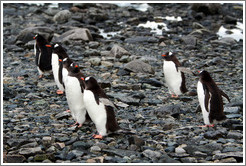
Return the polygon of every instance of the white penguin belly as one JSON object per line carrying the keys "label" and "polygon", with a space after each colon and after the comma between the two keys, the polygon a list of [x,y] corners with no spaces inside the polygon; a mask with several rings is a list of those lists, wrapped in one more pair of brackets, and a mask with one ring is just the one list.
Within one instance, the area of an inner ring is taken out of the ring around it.
{"label": "white penguin belly", "polygon": [[183,94],[182,93],[180,89],[182,81],[181,73],[179,70],[178,73],[175,65],[172,61],[164,61],[163,70],[165,78],[166,83],[169,89],[170,93],[173,93],[177,95]]}
{"label": "white penguin belly", "polygon": [[[207,111],[205,107],[205,94],[202,83],[199,81],[198,80],[197,89],[197,93],[200,106],[202,111],[204,123],[207,125],[211,124],[210,123],[209,118],[209,110]],[[208,105],[208,109],[210,109],[210,105],[209,103]],[[210,103],[210,101],[208,102]]]}
{"label": "white penguin belly", "polygon": [[59,59],[58,55],[53,53],[52,56],[52,68],[54,79],[56,83],[56,84],[58,87],[58,89],[64,91],[64,89],[62,85],[59,81]]}
{"label": "white penguin belly", "polygon": [[68,76],[65,83],[65,89],[67,101],[73,117],[79,124],[83,124],[85,120],[86,111],[83,99],[83,94],[81,91],[80,83],[76,77],[72,77]]}
{"label": "white penguin belly", "polygon": [[92,121],[95,123],[98,133],[103,136],[107,135],[106,124],[107,119],[106,110],[104,104],[103,104],[99,102],[99,106],[97,103],[94,96],[93,92],[89,90],[85,90],[84,93],[84,101],[86,109]]}

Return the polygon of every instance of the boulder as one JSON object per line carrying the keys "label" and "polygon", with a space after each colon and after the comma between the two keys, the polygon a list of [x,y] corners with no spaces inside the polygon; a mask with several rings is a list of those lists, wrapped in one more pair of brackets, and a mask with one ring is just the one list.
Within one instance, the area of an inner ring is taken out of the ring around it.
{"label": "boulder", "polygon": [[65,23],[71,18],[71,12],[68,10],[63,10],[59,12],[53,17],[53,19],[55,22],[60,24]]}
{"label": "boulder", "polygon": [[70,30],[61,35],[58,40],[61,42],[67,42],[75,40],[91,41],[93,40],[93,39],[89,30],[90,29],[84,28],[77,28]]}
{"label": "boulder", "polygon": [[143,73],[154,74],[155,72],[153,68],[152,69],[151,65],[148,64],[143,62],[144,61],[138,60],[134,60],[130,62],[125,65],[124,69],[125,69],[132,72],[139,73]]}

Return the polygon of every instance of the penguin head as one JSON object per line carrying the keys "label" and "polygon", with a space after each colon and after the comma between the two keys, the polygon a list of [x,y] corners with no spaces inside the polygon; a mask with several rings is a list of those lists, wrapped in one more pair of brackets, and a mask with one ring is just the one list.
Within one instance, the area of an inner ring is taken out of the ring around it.
{"label": "penguin head", "polygon": [[209,81],[213,79],[211,78],[210,74],[205,70],[201,70],[203,71],[198,71],[200,78],[201,79],[205,81]]}
{"label": "penguin head", "polygon": [[84,81],[85,81],[86,89],[94,89],[99,87],[97,80],[93,77],[86,77]]}
{"label": "penguin head", "polygon": [[66,68],[70,68],[68,67],[72,64],[72,60],[69,58],[67,57],[63,59],[62,64],[63,62],[63,67]]}
{"label": "penguin head", "polygon": [[80,72],[80,69],[78,64],[76,63],[72,63],[70,64],[71,70],[71,72],[76,73]]}
{"label": "penguin head", "polygon": [[169,61],[173,59],[175,56],[175,54],[171,52],[168,52],[162,55],[162,56],[164,59],[165,60]]}
{"label": "penguin head", "polygon": [[42,35],[38,34],[37,34],[32,38],[36,40],[36,42],[37,42],[42,45],[44,45],[48,43],[48,42]]}

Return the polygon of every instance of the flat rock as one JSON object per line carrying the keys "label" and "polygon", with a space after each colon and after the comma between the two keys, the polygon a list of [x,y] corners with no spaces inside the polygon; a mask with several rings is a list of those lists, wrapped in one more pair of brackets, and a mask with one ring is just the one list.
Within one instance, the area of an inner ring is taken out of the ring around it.
{"label": "flat rock", "polygon": [[4,162],[7,163],[22,163],[27,159],[22,155],[6,155],[4,159]]}
{"label": "flat rock", "polygon": [[24,155],[28,155],[26,156],[31,155],[33,155],[44,152],[41,150],[41,147],[36,147],[34,148],[21,148],[19,152],[19,154]]}
{"label": "flat rock", "polygon": [[67,119],[72,115],[69,113],[70,112],[64,111],[60,113],[55,116],[55,118],[58,120]]}
{"label": "flat rock", "polygon": [[110,49],[110,54],[116,58],[120,58],[124,55],[130,55],[130,53],[120,46],[115,44],[115,46],[114,44],[111,50]]}
{"label": "flat rock", "polygon": [[137,73],[143,73],[154,74],[155,72],[151,65],[148,64],[140,60],[134,60],[130,62],[125,65],[124,69]]}
{"label": "flat rock", "polygon": [[67,42],[75,40],[90,41],[94,40],[93,39],[89,30],[90,29],[84,28],[77,28],[70,30],[64,33],[60,36],[58,40],[61,42]]}
{"label": "flat rock", "polygon": [[71,12],[68,10],[61,10],[63,11],[58,11],[60,12],[56,13],[54,17],[53,16],[54,21],[60,24],[65,23],[71,18]]}
{"label": "flat rock", "polygon": [[147,149],[142,152],[144,156],[150,158],[150,159],[159,158],[161,157],[161,153],[157,151],[153,151],[149,149]]}

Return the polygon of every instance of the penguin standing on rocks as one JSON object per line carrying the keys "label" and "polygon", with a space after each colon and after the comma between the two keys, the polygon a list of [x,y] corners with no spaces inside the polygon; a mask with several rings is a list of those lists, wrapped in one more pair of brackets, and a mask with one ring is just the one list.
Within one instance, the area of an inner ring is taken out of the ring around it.
{"label": "penguin standing on rocks", "polygon": [[88,113],[92,121],[95,123],[97,131],[98,131],[99,135],[93,135],[94,138],[102,139],[103,137],[107,135],[109,131],[112,132],[116,131],[121,129],[118,124],[115,117],[115,111],[114,113],[115,106],[108,98],[104,91],[101,88],[94,77],[86,77],[85,80],[84,101],[85,106]]}
{"label": "penguin standing on rocks", "polygon": [[178,68],[182,66],[176,57],[175,54],[171,52],[168,52],[165,54],[161,56],[164,58],[163,68],[163,72],[165,77],[165,81],[168,87],[169,91],[169,92],[171,95],[171,97],[175,97],[176,98],[183,93],[184,93],[188,91],[185,84],[185,77],[184,73]]}
{"label": "penguin standing on rocks", "polygon": [[225,120],[227,118],[226,117],[223,111],[223,101],[222,96],[224,96],[230,102],[229,98],[223,91],[219,89],[214,81],[206,70],[199,72],[199,76],[200,76],[199,80],[197,84],[197,93],[199,102],[202,112],[205,125],[199,127],[214,127],[214,123]]}
{"label": "penguin standing on rocks", "polygon": [[42,78],[44,74],[44,72],[50,71],[52,69],[51,60],[52,52],[52,48],[50,47],[46,47],[47,44],[49,44],[47,40],[42,36],[40,34],[36,34],[34,38],[36,41],[34,45],[34,54],[36,55],[35,62],[37,66],[39,73],[39,78]]}
{"label": "penguin standing on rocks", "polygon": [[86,110],[83,98],[83,95],[85,86],[84,79],[80,79],[83,78],[84,78],[84,76],[80,71],[78,64],[74,63],[71,63],[68,69],[68,74],[65,80],[64,80],[66,96],[67,100],[72,116],[76,122],[74,125],[80,124],[79,125],[78,127],[81,127],[85,121],[86,119]]}
{"label": "penguin standing on rocks", "polygon": [[64,90],[65,87],[64,87],[62,79],[62,62],[64,58],[68,58],[68,56],[65,50],[62,46],[58,44],[53,44],[55,45],[46,45],[46,47],[51,47],[53,48],[52,59],[52,68],[54,79],[56,83],[57,87],[58,85],[58,90],[55,92],[58,94],[63,94]]}

